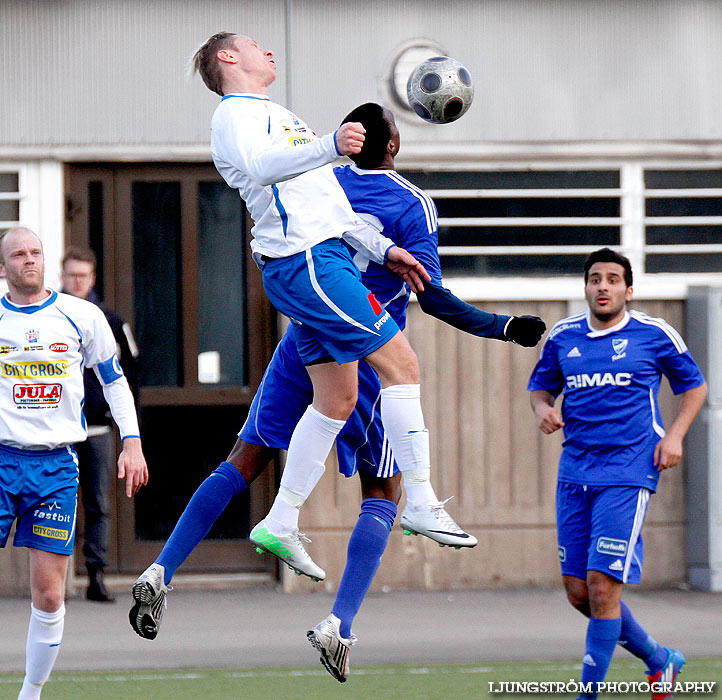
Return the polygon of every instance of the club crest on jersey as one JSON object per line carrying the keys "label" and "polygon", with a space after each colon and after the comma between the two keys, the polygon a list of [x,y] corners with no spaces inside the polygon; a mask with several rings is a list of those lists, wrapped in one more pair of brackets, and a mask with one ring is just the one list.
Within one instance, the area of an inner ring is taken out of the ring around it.
{"label": "club crest on jersey", "polygon": [[612,356],[612,361],[624,358],[626,355],[626,351],[628,344],[628,339],[614,338],[612,340],[612,344],[615,355]]}
{"label": "club crest on jersey", "polygon": [[27,342],[30,344],[37,343],[39,338],[39,332],[33,329],[29,329],[25,334]]}

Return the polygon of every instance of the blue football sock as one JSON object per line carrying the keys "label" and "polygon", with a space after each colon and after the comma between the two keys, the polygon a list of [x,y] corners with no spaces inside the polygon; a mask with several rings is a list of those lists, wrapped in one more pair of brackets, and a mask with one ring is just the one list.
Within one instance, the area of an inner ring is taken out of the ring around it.
{"label": "blue football sock", "polygon": [[176,570],[205,536],[226,507],[233,496],[247,489],[247,484],[236,468],[231,464],[224,461],[203,482],[197,489],[184,511],[156,561],[165,567],[165,585],[169,584]]}
{"label": "blue football sock", "polygon": [[390,501],[384,499],[370,498],[362,502],[360,515],[349,540],[345,570],[339,586],[332,612],[341,620],[340,633],[345,639],[350,636],[352,623],[372,582],[387,544],[389,535],[397,513],[397,505]]}
{"label": "blue football sock", "polygon": [[631,653],[644,661],[652,673],[656,672],[666,664],[668,655],[666,648],[658,644],[638,623],[625,603],[621,600],[621,612],[622,626],[620,636],[620,644]]}
{"label": "blue football sock", "polygon": [[610,619],[601,619],[590,617],[587,630],[585,655],[583,660],[581,682],[586,685],[592,683],[592,694],[584,693],[579,697],[594,698],[597,694],[597,684],[603,681],[606,676],[615,648],[620,636],[622,624],[622,618]]}

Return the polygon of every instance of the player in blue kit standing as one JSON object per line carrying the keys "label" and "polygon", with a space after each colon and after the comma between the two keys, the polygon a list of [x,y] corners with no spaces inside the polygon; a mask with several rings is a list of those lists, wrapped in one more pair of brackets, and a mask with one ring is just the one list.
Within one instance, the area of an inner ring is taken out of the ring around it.
{"label": "player in blue kit standing", "polygon": [[[336,174],[355,210],[400,245],[409,246],[433,276],[418,297],[423,310],[465,331],[478,335],[535,346],[546,328],[539,318],[490,314],[461,301],[442,286],[437,237],[436,207],[429,197],[393,170],[400,141],[392,113],[370,102],[352,111],[344,120],[361,122],[367,135],[361,152],[352,156],[355,165],[336,168]],[[309,638],[318,645],[329,672],[340,681],[346,680],[348,649],[354,639],[350,627],[378,567],[394,522],[400,493],[398,470],[380,421],[378,407],[381,386],[377,375],[367,363],[359,362],[359,397],[355,410],[336,439],[340,472],[349,477],[358,472],[362,486],[362,510],[349,542],[347,562],[332,614],[311,632]],[[294,325],[290,325],[270,362],[235,447],[224,464],[199,487],[156,562],[148,569],[148,577],[162,576],[167,582],[210,528],[232,496],[242,490],[263,471],[277,448],[287,448],[295,425],[313,397],[313,388],[296,346]],[[404,509],[402,526],[449,546],[475,546],[476,539],[462,531],[439,502],[418,510]],[[401,328],[405,326],[410,291],[394,274],[357,254],[356,262],[362,266],[364,283],[373,293],[374,302],[387,309]],[[138,621],[138,612],[151,614],[149,606],[131,611],[131,623],[141,636],[155,637],[160,619],[146,621],[152,636],[144,633],[143,620]]]}
{"label": "player in blue kit standing", "polygon": [[27,639],[25,678],[17,700],[37,700],[51,672],[62,640],[65,610],[64,597],[68,560],[73,551],[78,483],[78,463],[72,445],[85,439],[83,367],[94,367],[124,443],[118,462],[118,478],[126,478],[126,494],[131,498],[147,481],[148,473],[141,445],[133,398],[117,359],[115,339],[102,311],[92,303],[45,288],[43,250],[39,238],[27,228],[17,227],[0,234],[0,269],[7,282],[9,292],[0,300],[0,431],[0,547],[6,545],[13,522],[17,521],[13,546],[30,548],[31,613]]}
{"label": "player in blue kit standing", "polygon": [[[660,471],[677,466],[683,453],[682,441],[708,394],[705,380],[680,335],[664,321],[626,308],[632,297],[632,268],[628,259],[606,247],[591,254],[584,264],[585,295],[589,310],[561,321],[551,329],[528,384],[532,408],[541,432],[550,434],[563,427],[564,438],[559,467],[557,498],[558,544],[562,575],[569,602],[589,618],[581,679],[591,692],[579,696],[596,698],[598,685],[605,678],[617,642],[647,664],[650,683],[672,683],[686,660],[679,651],[658,645],[637,622],[621,598],[624,583],[640,583],[643,556],[641,532],[650,496],[655,492]],[[674,393],[682,395],[679,410],[667,433],[664,429],[656,400],[662,375],[666,376]],[[660,686],[652,694],[653,700],[663,700],[672,696]],[[561,393],[564,398],[561,412],[553,405]]]}

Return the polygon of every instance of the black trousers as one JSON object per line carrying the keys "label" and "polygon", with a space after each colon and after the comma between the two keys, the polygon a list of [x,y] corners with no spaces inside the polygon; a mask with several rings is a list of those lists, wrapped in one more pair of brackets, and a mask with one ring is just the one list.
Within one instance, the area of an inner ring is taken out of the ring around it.
{"label": "black trousers", "polygon": [[115,471],[114,464],[115,452],[114,437],[111,430],[106,433],[88,438],[85,442],[74,445],[79,459],[79,478],[82,504],[85,520],[83,555],[88,566],[103,567],[107,566],[107,554],[110,531],[109,502],[109,493]]}

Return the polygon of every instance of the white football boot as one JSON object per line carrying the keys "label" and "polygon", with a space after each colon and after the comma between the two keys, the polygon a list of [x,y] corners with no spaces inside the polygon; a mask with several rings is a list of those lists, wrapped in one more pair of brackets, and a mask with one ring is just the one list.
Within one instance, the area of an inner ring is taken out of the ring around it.
{"label": "white football boot", "polygon": [[315,627],[307,632],[307,639],[320,654],[320,661],[329,673],[340,682],[346,682],[348,675],[349,668],[348,659],[350,647],[356,643],[357,637],[351,633],[350,638],[343,638],[339,633],[340,619],[331,614]]}
{"label": "white football boot", "polygon": [[167,606],[166,593],[173,588],[164,584],[165,567],[155,562],[144,571],[134,584],[132,588],[132,595],[135,602],[129,613],[130,624],[138,635],[150,640],[155,639],[165,610]]}
{"label": "white football boot", "polygon": [[312,541],[296,529],[290,535],[282,536],[275,535],[268,529],[265,520],[261,520],[251,531],[249,538],[255,546],[258,553],[267,552],[277,557],[295,571],[297,575],[305,575],[316,581],[321,581],[325,579],[325,571],[315,564],[306,551],[302,541],[310,542]]}
{"label": "white football boot", "polygon": [[449,499],[430,505],[421,510],[410,510],[407,505],[403,510],[400,520],[400,524],[406,535],[422,535],[438,542],[440,546],[451,546],[457,549],[464,547],[470,548],[476,546],[478,541],[474,536],[467,533],[455,522],[445,509],[445,504]]}

